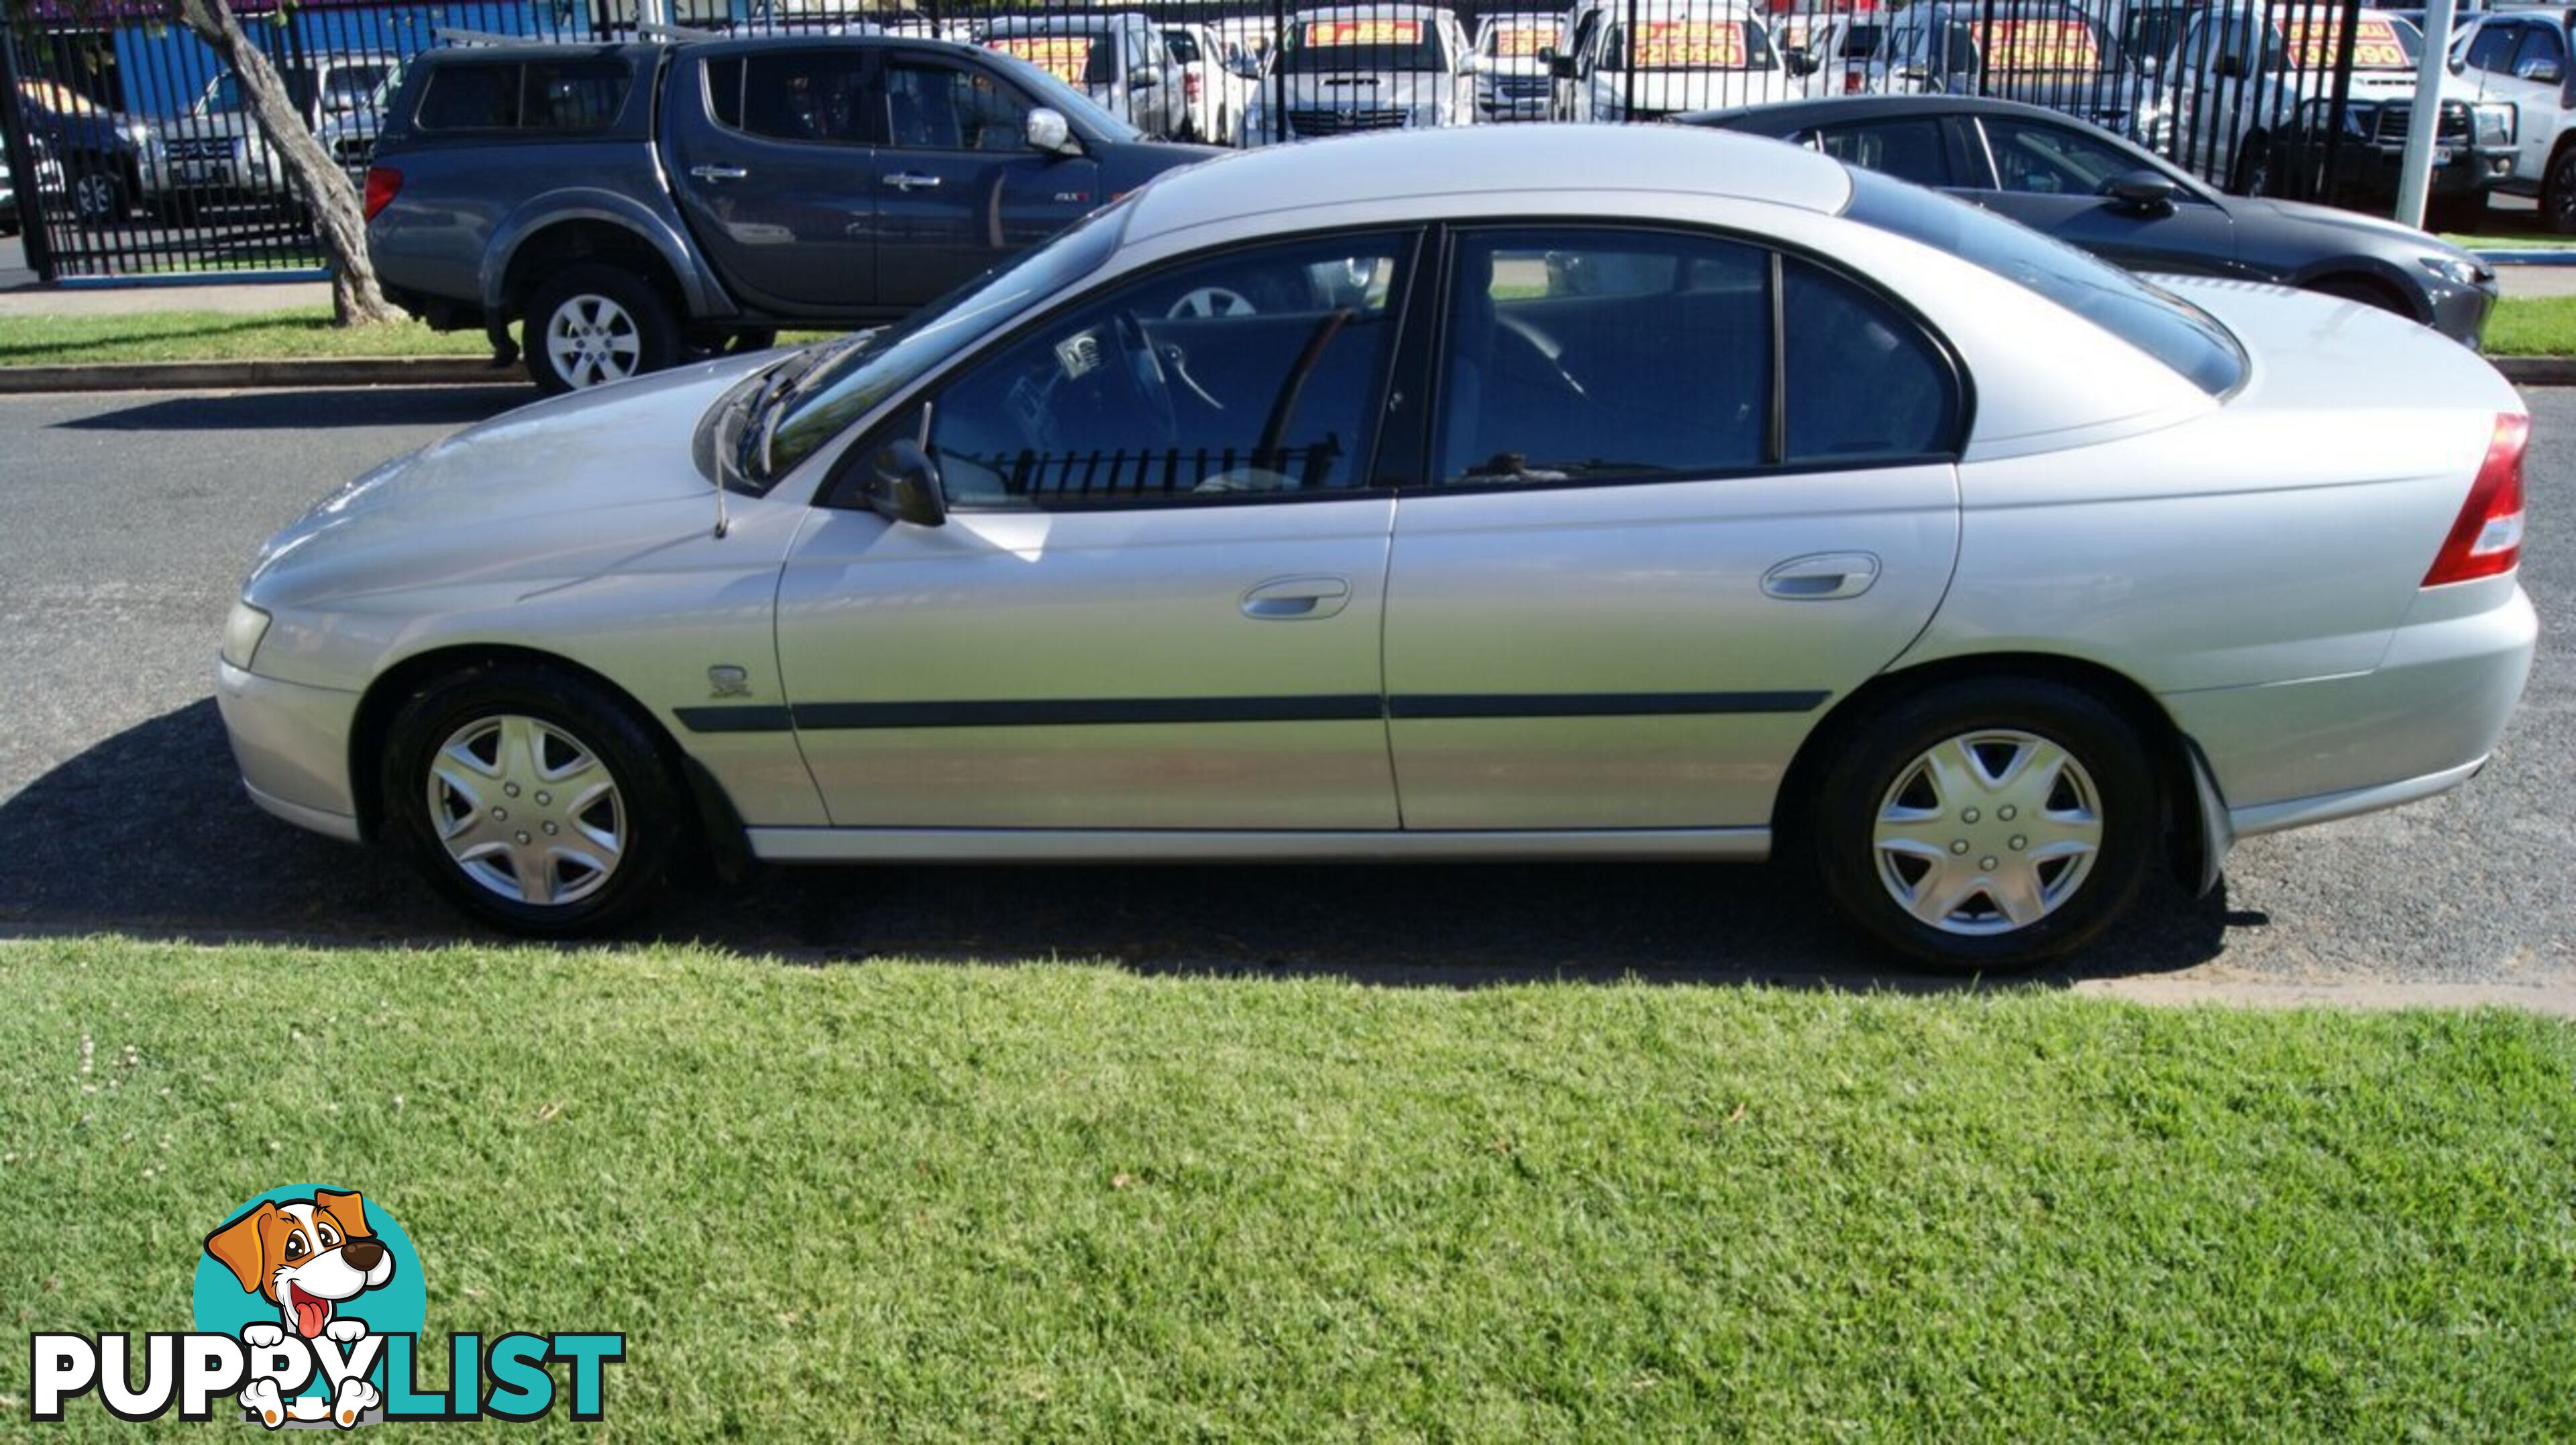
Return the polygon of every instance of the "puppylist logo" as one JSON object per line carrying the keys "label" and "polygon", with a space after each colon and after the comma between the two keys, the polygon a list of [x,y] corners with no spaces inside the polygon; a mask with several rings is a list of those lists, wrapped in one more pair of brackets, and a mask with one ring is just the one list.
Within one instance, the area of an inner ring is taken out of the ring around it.
{"label": "puppylist logo", "polygon": [[[625,1357],[623,1335],[598,1332],[500,1335],[487,1350],[479,1334],[450,1337],[446,1389],[430,1392],[419,1386],[417,1348],[426,1313],[426,1289],[413,1243],[382,1205],[355,1192],[309,1183],[272,1190],[237,1207],[207,1236],[196,1260],[193,1332],[31,1335],[31,1419],[60,1422],[74,1401],[91,1394],[108,1414],[127,1421],[213,1419],[220,1399],[233,1398],[239,1418],[266,1426],[349,1427],[383,1421],[536,1420],[562,1403],[572,1420],[597,1421],[604,1415],[604,1367]],[[548,1366],[565,1365],[563,1392]]]}

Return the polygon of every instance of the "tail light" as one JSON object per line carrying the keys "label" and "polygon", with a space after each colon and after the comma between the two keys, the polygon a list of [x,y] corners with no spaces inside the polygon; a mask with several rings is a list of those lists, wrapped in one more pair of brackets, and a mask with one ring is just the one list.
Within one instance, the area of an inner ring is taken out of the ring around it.
{"label": "tail light", "polygon": [[1861,93],[1865,87],[1865,75],[1863,71],[1855,69],[1846,72],[1844,91],[1848,94]]}
{"label": "tail light", "polygon": [[1185,72],[1184,83],[1185,99],[1192,103],[1198,102],[1201,94],[1202,76],[1195,72]]}
{"label": "tail light", "polygon": [[366,173],[363,203],[363,213],[366,220],[372,221],[398,193],[402,184],[402,175],[398,170],[381,166],[371,166]]}
{"label": "tail light", "polygon": [[2421,585],[2430,587],[2497,575],[2512,570],[2518,563],[2524,528],[2523,464],[2529,435],[2529,417],[2521,414],[2500,414],[2496,419],[2485,459],[2447,538]]}

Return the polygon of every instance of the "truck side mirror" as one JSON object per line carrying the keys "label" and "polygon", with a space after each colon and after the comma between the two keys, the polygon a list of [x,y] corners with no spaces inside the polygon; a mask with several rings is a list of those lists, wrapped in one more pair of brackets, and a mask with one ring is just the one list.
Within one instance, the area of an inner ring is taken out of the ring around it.
{"label": "truck side mirror", "polygon": [[1028,112],[1025,123],[1025,134],[1028,145],[1034,150],[1053,155],[1079,155],[1080,145],[1071,135],[1067,119],[1061,112],[1047,107],[1037,107]]}

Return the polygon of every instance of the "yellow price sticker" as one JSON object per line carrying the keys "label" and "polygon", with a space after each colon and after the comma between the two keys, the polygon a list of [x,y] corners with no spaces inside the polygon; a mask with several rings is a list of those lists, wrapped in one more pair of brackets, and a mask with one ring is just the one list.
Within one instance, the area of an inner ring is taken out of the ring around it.
{"label": "yellow price sticker", "polygon": [[1742,26],[1735,22],[1677,22],[1654,22],[1645,26],[1636,48],[1635,64],[1642,69],[1705,69],[1744,68],[1746,51]]}
{"label": "yellow price sticker", "polygon": [[[2284,36],[2292,67],[2301,70],[2331,69],[2335,64],[2340,43],[2340,16],[2327,16],[2312,18],[2293,18],[2284,23]],[[2360,20],[2354,35],[2354,64],[2356,69],[2404,69],[2410,66],[2402,41],[2393,24],[2385,17],[2364,15]]]}
{"label": "yellow price sticker", "polygon": [[1411,46],[1420,43],[1421,21],[1399,19],[1363,19],[1355,20],[1309,22],[1306,31],[1307,44],[1319,47],[1339,47],[1381,45]]}
{"label": "yellow price sticker", "polygon": [[1083,84],[1093,41],[1088,36],[1015,36],[995,38],[988,42],[990,48],[1030,63],[1071,85]]}
{"label": "yellow price sticker", "polygon": [[2000,73],[2054,73],[2087,71],[2099,69],[2099,54],[2092,28],[2082,20],[2066,19],[2031,20],[1997,19],[1988,28],[1983,47],[1987,69]]}

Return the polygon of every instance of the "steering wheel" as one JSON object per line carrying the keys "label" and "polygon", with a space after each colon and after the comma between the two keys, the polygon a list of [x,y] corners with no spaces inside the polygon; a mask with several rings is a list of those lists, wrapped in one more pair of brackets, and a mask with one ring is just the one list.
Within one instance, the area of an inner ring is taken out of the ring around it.
{"label": "steering wheel", "polygon": [[1174,301],[1166,313],[1167,319],[1226,317],[1256,315],[1258,310],[1249,299],[1237,291],[1222,286],[1202,286],[1187,292]]}
{"label": "steering wheel", "polygon": [[1144,404],[1158,426],[1161,440],[1168,445],[1178,436],[1177,411],[1166,370],[1137,316],[1132,311],[1122,310],[1116,313],[1114,324],[1121,355],[1119,370],[1138,400]]}

